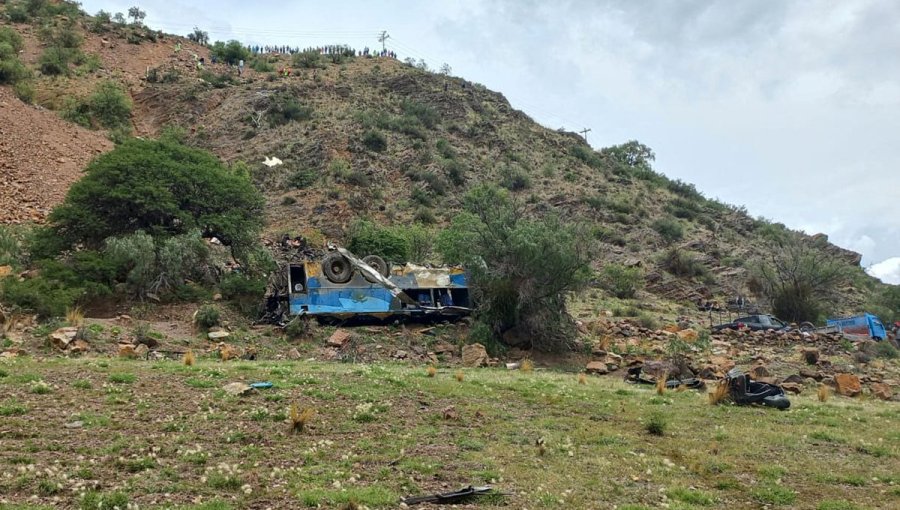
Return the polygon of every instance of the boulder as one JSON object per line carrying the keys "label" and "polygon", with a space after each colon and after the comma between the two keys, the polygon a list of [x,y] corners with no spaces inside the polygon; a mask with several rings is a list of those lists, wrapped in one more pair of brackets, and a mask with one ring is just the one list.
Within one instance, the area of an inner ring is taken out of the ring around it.
{"label": "boulder", "polygon": [[890,400],[893,396],[893,392],[890,386],[884,383],[873,383],[870,387],[872,395],[882,400]]}
{"label": "boulder", "polygon": [[88,352],[90,346],[86,340],[78,339],[70,344],[69,348],[69,352],[78,354],[82,354]]}
{"label": "boulder", "polygon": [[845,396],[852,397],[859,395],[861,392],[861,384],[859,378],[855,375],[847,373],[836,374],[834,378],[834,382],[838,393]]}
{"label": "boulder", "polygon": [[820,354],[818,349],[804,349],[802,352],[803,358],[808,365],[816,365],[818,362]]}
{"label": "boulder", "polygon": [[432,352],[439,354],[443,354],[448,353],[452,354],[456,351],[456,347],[448,342],[444,341],[440,341],[432,346]]}
{"label": "boulder", "polygon": [[821,381],[824,376],[820,373],[810,369],[804,368],[799,369],[799,375],[804,378],[811,378],[817,381]]}
{"label": "boulder", "polygon": [[337,329],[329,338],[327,342],[329,346],[341,348],[345,346],[349,342],[351,338],[351,333],[344,329]]}
{"label": "boulder", "polygon": [[210,340],[214,340],[226,338],[230,336],[230,333],[226,331],[212,331],[208,333],[208,337]]}
{"label": "boulder", "polygon": [[137,356],[133,345],[129,343],[124,343],[118,345],[117,355],[122,358],[134,358]]}
{"label": "boulder", "polygon": [[292,348],[287,354],[287,358],[291,360],[298,360],[302,358],[301,354],[297,348]]}
{"label": "boulder", "polygon": [[684,329],[677,332],[678,338],[684,341],[688,342],[692,342],[697,340],[699,336],[696,330],[692,329]]}
{"label": "boulder", "polygon": [[253,388],[245,383],[237,382],[227,384],[222,388],[228,395],[235,396],[243,396],[248,394],[252,392]]}
{"label": "boulder", "polygon": [[134,348],[134,352],[137,357],[142,358],[146,358],[150,350],[150,349],[145,343],[139,343]]}
{"label": "boulder", "polygon": [[607,363],[600,361],[592,361],[587,364],[585,371],[592,374],[603,375],[608,373]]}
{"label": "boulder", "polygon": [[805,382],[806,378],[799,374],[792,374],[784,379],[783,383],[803,384]]}
{"label": "boulder", "polygon": [[478,343],[476,343],[467,345],[462,348],[462,362],[465,367],[478,367],[486,365],[488,361],[488,355],[484,346]]}
{"label": "boulder", "polygon": [[78,332],[78,327],[64,327],[56,330],[48,336],[52,345],[62,350],[68,348],[69,344],[74,341]]}
{"label": "boulder", "polygon": [[787,382],[781,384],[782,389],[789,393],[796,394],[800,394],[803,388],[803,384]]}
{"label": "boulder", "polygon": [[763,365],[756,365],[750,369],[749,374],[752,380],[759,380],[771,377],[771,372]]}

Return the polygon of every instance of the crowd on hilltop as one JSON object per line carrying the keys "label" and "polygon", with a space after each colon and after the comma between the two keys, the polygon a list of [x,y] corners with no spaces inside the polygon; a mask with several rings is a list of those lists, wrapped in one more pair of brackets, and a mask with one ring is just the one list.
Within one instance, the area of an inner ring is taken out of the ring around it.
{"label": "crowd on hilltop", "polygon": [[368,57],[380,57],[397,58],[397,54],[393,51],[384,49],[380,51],[371,49],[367,46],[362,50],[358,50],[345,45],[327,45],[302,49],[296,46],[278,45],[249,45],[245,47],[253,54],[288,54],[292,55],[297,53],[313,51],[323,55],[336,55]]}

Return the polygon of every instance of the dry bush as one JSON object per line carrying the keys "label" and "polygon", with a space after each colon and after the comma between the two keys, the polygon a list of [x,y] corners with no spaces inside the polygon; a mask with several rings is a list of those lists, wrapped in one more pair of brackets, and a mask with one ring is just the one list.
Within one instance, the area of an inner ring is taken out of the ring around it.
{"label": "dry bush", "polygon": [[727,397],[729,393],[728,386],[724,382],[720,382],[712,391],[708,393],[709,401],[711,405],[716,405],[724,401]]}
{"label": "dry bush", "polygon": [[193,366],[195,362],[195,358],[194,353],[190,350],[184,354],[183,361],[184,365],[189,367]]}
{"label": "dry bush", "polygon": [[223,362],[225,362],[231,359],[235,359],[239,357],[239,353],[237,349],[229,344],[223,344],[219,351],[220,357]]}
{"label": "dry bush", "polygon": [[523,372],[532,372],[534,369],[534,365],[533,361],[529,359],[525,359],[521,364],[520,369]]}
{"label": "dry bush", "polygon": [[437,371],[435,367],[433,366],[429,366],[426,371],[428,377],[435,377]]}
{"label": "dry bush", "polygon": [[578,384],[585,385],[587,384],[587,379],[586,374],[582,373],[580,373],[578,377]]}
{"label": "dry bush", "polygon": [[316,414],[316,410],[312,408],[304,408],[301,412],[295,403],[290,406],[289,416],[290,424],[291,424],[290,431],[292,433],[302,433],[307,425]]}
{"label": "dry bush", "polygon": [[455,377],[458,382],[463,382],[464,378],[464,373],[460,370],[459,370],[455,373]]}
{"label": "dry bush", "polygon": [[667,389],[666,384],[668,376],[668,372],[664,372],[656,381],[656,391],[658,395],[664,395]]}
{"label": "dry bush", "polygon": [[817,391],[817,397],[820,402],[826,402],[829,398],[831,394],[831,388],[824,384],[821,384]]}
{"label": "dry bush", "polygon": [[75,327],[80,328],[84,325],[84,315],[82,309],[77,306],[75,307],[66,309],[65,319],[67,323],[71,326]]}

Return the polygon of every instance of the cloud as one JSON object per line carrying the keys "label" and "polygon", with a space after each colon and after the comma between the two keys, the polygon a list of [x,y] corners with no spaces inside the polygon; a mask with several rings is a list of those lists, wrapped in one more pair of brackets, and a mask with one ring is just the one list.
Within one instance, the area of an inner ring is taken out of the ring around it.
{"label": "cloud", "polygon": [[869,267],[866,271],[869,275],[879,279],[883,282],[889,284],[900,285],[900,257],[892,257]]}

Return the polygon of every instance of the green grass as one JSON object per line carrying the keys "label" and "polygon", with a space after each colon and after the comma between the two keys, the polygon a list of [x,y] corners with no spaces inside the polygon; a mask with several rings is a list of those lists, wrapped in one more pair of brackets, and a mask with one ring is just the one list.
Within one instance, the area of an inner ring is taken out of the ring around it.
{"label": "green grass", "polygon": [[110,374],[108,379],[110,383],[119,384],[130,384],[136,382],[136,375],[129,373],[116,373],[114,374]]}
{"label": "green grass", "polygon": [[[506,495],[478,501],[478,506],[518,508],[658,508],[665,502],[672,510],[695,508],[841,508],[849,500],[860,508],[883,508],[899,502],[900,445],[891,432],[897,423],[891,402],[835,398],[820,404],[813,394],[794,397],[789,412],[733,406],[710,406],[704,393],[692,391],[656,395],[655,388],[626,385],[617,377],[592,377],[582,386],[573,374],[546,370],[526,374],[498,369],[464,369],[464,382],[455,380],[456,367],[441,367],[435,377],[424,377],[422,367],[388,363],[372,364],[269,361],[228,363],[200,358],[195,367],[185,367],[178,361],[144,361],[61,359],[43,363],[23,358],[3,367],[11,374],[0,383],[6,393],[0,404],[4,451],[0,453],[0,465],[15,476],[0,481],[6,499],[14,503],[47,503],[27,497],[69,497],[72,483],[50,496],[58,476],[19,475],[18,469],[33,464],[36,473],[62,468],[69,478],[104,491],[87,493],[83,506],[123,497],[140,508],[167,508],[161,495],[169,493],[173,508],[200,498],[209,508],[300,507],[344,508],[351,503],[371,508],[396,508],[400,497],[477,484],[492,484]],[[218,391],[223,384],[238,381],[271,380],[278,389],[235,398]],[[284,415],[292,404],[317,411],[302,433],[290,434]],[[29,383],[13,382],[23,374],[33,381],[71,381],[57,384],[51,398],[29,392]],[[34,426],[41,423],[63,424],[81,420],[82,429]],[[662,436],[647,432],[654,421],[662,421]],[[75,386],[79,380],[94,381],[91,392]],[[53,402],[75,402],[62,415]],[[111,381],[122,373],[135,385]],[[822,426],[822,420],[837,420],[839,427]],[[455,417],[446,420],[444,410],[453,406]]]}

